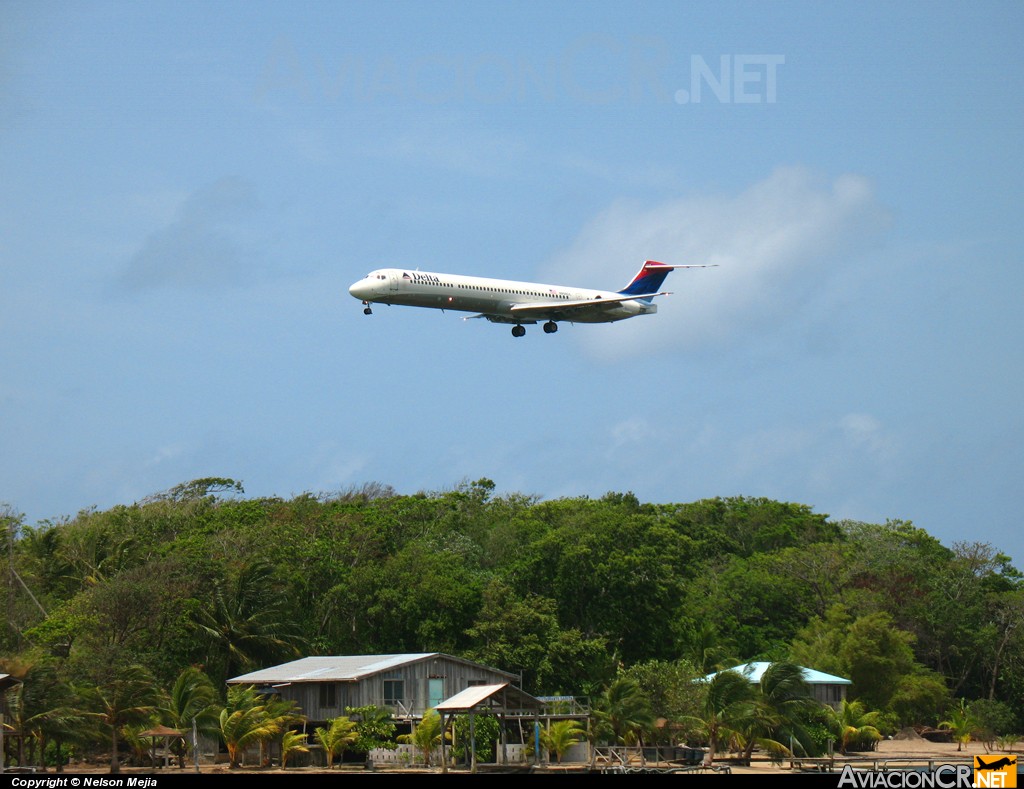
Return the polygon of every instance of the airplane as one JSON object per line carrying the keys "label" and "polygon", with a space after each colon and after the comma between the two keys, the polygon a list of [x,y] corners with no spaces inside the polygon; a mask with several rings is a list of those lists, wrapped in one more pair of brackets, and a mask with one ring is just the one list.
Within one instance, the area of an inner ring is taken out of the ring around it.
{"label": "airplane", "polygon": [[559,320],[574,323],[606,323],[658,312],[654,297],[671,294],[658,290],[669,273],[676,269],[713,267],[718,264],[672,265],[647,259],[638,273],[626,287],[617,292],[393,268],[375,270],[349,287],[349,293],[365,305],[364,314],[372,314],[371,304],[402,305],[479,313],[466,318],[484,318],[493,323],[513,324],[512,335],[521,338],[526,332],[524,324],[534,324],[544,320],[543,329],[548,335],[557,331]]}
{"label": "airplane", "polygon": [[978,770],[999,770],[1004,767],[1015,765],[1017,760],[1015,755],[1011,757],[1004,757],[997,759],[990,763],[986,763],[980,756],[976,756]]}

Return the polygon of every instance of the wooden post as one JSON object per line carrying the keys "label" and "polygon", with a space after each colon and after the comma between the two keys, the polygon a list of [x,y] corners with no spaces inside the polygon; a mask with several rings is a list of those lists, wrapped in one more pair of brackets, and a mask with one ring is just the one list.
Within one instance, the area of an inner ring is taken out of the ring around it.
{"label": "wooden post", "polygon": [[477,773],[477,765],[475,749],[475,739],[474,716],[473,712],[471,709],[469,712],[470,740],[470,749],[471,753],[470,758],[470,763],[471,773]]}
{"label": "wooden post", "polygon": [[440,719],[441,726],[440,730],[441,742],[441,773],[447,773],[447,760],[445,750],[445,714],[441,712]]}

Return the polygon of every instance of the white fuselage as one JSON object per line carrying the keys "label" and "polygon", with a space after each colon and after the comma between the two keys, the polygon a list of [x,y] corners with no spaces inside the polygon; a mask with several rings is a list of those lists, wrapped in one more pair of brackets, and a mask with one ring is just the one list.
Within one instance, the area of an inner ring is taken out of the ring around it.
{"label": "white fuselage", "polygon": [[[493,321],[512,323],[535,323],[540,319],[588,323],[611,322],[657,311],[657,307],[648,300],[635,299],[623,301],[620,293],[553,285],[403,269],[387,268],[374,271],[351,286],[349,291],[352,296],[364,302],[475,312]],[[582,311],[578,309],[581,301],[599,303],[608,300],[601,311]],[[532,307],[528,313],[513,311],[517,305]]]}

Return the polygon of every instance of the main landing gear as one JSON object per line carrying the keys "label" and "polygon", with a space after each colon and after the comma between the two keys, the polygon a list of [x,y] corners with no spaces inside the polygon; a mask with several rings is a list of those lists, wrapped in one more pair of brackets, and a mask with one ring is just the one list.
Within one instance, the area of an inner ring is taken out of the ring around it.
{"label": "main landing gear", "polygon": [[[558,326],[556,322],[552,321],[549,321],[543,324],[543,331],[549,335],[558,331]],[[518,324],[512,328],[511,332],[514,337],[521,337],[525,335],[526,331],[525,327]]]}

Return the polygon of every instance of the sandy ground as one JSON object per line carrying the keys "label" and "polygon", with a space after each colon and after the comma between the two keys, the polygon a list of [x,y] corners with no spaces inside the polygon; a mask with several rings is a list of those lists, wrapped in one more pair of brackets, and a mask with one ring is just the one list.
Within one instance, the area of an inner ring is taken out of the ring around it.
{"label": "sandy ground", "polygon": [[[879,767],[887,762],[891,766],[906,766],[911,759],[915,764],[972,762],[974,755],[985,755],[997,751],[988,751],[981,742],[972,742],[965,745],[958,752],[956,743],[934,743],[923,739],[913,740],[882,740],[875,751],[851,753],[845,757],[836,754],[834,769],[838,772],[847,761],[865,767],[877,762]],[[293,768],[288,770],[246,767],[230,771],[226,764],[203,765],[200,770],[202,774],[266,775],[285,774],[292,776],[329,773],[324,768]],[[716,765],[729,765],[733,774],[792,774],[795,770],[788,759],[779,764],[755,756],[750,767],[733,764],[727,759],[716,761]],[[122,775],[150,775],[194,773],[194,767],[190,765],[183,770],[173,767],[158,769],[122,766]],[[65,774],[88,773],[93,774],[108,773],[109,765],[90,764],[80,765],[76,764],[65,767]],[[429,771],[422,769],[379,768],[375,774],[422,774],[440,771],[436,768]],[[331,774],[367,774],[361,765],[347,765],[331,770]],[[584,765],[565,765],[562,769],[552,766],[550,772],[578,772]],[[811,769],[816,765],[810,760],[797,761],[796,768]],[[1024,749],[1024,740],[1015,744],[1012,753],[1021,753]],[[466,772],[462,769],[451,769],[453,773]],[[55,775],[52,769],[46,774]]]}
{"label": "sandy ground", "polygon": [[[998,752],[987,750],[981,742],[973,742],[963,745],[959,752],[957,743],[936,743],[921,739],[914,740],[884,740],[879,742],[876,751],[849,753],[846,757],[836,754],[835,759],[835,769],[840,771],[844,763],[850,762],[862,766],[878,761],[880,767],[885,761],[891,766],[905,766],[909,763],[924,764],[933,761],[937,764],[968,762],[972,763],[975,755],[985,755]],[[740,766],[732,766],[732,771],[737,774],[748,773],[788,773],[793,772],[788,759],[780,765],[765,761],[755,760],[750,767]],[[1012,753],[1020,753],[1024,746],[1024,742],[1017,742],[1013,749]],[[804,762],[803,769],[812,768],[812,763]]]}

